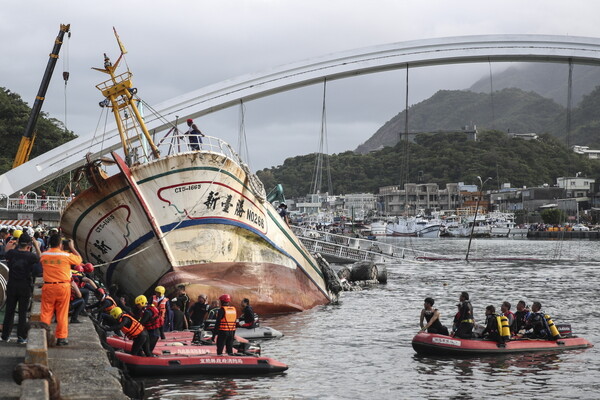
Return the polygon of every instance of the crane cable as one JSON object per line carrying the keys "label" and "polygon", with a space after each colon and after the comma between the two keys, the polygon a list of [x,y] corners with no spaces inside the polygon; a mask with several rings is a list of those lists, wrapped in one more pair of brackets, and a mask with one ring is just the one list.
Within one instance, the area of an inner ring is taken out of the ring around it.
{"label": "crane cable", "polygon": [[65,46],[65,51],[63,52],[65,55],[63,58],[63,74],[62,72],[64,83],[65,83],[64,88],[64,128],[66,133],[68,131],[67,126],[67,97],[68,99],[67,92],[67,85],[70,73],[69,72],[69,45],[71,34],[70,29],[67,35],[67,39],[64,44]]}

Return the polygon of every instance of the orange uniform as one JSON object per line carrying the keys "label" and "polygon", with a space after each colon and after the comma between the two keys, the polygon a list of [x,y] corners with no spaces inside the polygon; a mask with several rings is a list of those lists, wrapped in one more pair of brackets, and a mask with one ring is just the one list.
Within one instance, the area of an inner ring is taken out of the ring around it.
{"label": "orange uniform", "polygon": [[78,255],[63,251],[58,247],[52,248],[42,254],[40,260],[43,270],[43,276],[44,284],[42,288],[41,313],[41,321],[50,325],[53,316],[56,312],[56,339],[66,339],[68,336],[68,317],[71,288],[71,265],[77,265],[82,263],[82,258]]}

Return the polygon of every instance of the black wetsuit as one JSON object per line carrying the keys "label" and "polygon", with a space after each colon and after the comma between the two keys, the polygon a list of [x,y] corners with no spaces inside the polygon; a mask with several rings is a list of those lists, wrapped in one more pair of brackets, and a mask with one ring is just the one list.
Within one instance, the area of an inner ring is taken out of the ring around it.
{"label": "black wetsuit", "polygon": [[454,336],[460,338],[471,339],[473,336],[472,332],[474,324],[473,318],[472,307],[471,303],[467,299],[461,303],[459,314],[458,321],[458,326]]}
{"label": "black wetsuit", "polygon": [[527,318],[530,312],[526,310],[522,310],[524,311],[517,311],[514,313],[515,317],[513,324],[510,329],[516,333],[518,333],[520,330],[525,328]]}
{"label": "black wetsuit", "polygon": [[504,339],[500,333],[500,328],[498,325],[497,314],[486,315],[486,326],[482,333],[482,336],[487,339],[496,341],[499,343],[504,343]]}
{"label": "black wetsuit", "polygon": [[[132,355],[152,357],[153,356],[147,344],[149,339],[147,331],[144,328],[138,336],[133,339],[131,351]],[[124,316],[119,324],[107,327],[107,330],[119,330],[124,327],[130,328],[133,322],[133,320],[127,316]]]}
{"label": "black wetsuit", "polygon": [[[438,318],[434,323],[427,328],[427,332],[430,333],[439,334],[448,336],[449,334],[448,329],[444,326],[443,326],[441,322]],[[434,314],[437,310],[438,309],[434,309],[430,311],[425,310],[424,314],[425,320],[429,323]]]}
{"label": "black wetsuit", "polygon": [[532,331],[526,335],[531,338],[550,339],[550,334],[548,324],[546,320],[543,312],[531,312],[527,318],[525,328],[528,329],[532,329]]}
{"label": "black wetsuit", "polygon": [[208,304],[204,303],[197,302],[191,306],[190,310],[191,326],[200,326],[202,325],[206,315],[208,312]]}

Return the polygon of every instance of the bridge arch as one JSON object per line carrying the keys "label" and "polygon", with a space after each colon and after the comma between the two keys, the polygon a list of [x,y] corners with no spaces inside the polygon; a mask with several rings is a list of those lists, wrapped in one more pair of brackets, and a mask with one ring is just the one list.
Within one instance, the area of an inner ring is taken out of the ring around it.
{"label": "bridge arch", "polygon": [[[238,104],[240,100],[247,101],[322,82],[325,77],[328,81],[396,69],[463,63],[525,61],[550,62],[572,62],[578,64],[600,64],[600,38],[540,35],[481,35],[420,40],[382,45],[342,52],[287,65],[262,73],[247,75],[213,84],[166,101],[152,107],[167,120],[174,120],[175,114],[182,118],[194,118]],[[84,164],[83,155],[90,151],[95,158],[120,147],[120,140],[115,125],[105,135],[104,143],[94,142],[93,134],[86,135],[58,147],[0,176],[0,193],[9,195],[19,191],[32,189]],[[159,131],[166,129],[170,126],[164,119],[150,119],[146,121],[149,129]]]}

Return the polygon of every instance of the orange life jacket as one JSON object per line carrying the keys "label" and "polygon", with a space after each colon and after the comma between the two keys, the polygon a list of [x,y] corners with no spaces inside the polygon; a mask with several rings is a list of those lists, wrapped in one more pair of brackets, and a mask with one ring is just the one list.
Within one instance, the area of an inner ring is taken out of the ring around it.
{"label": "orange life jacket", "polygon": [[222,309],[226,312],[220,322],[218,329],[222,331],[235,331],[236,327],[236,321],[237,315],[235,307],[229,306],[223,306]]}
{"label": "orange life jacket", "polygon": [[166,313],[166,305],[169,300],[168,298],[164,297],[163,298],[163,299],[159,301],[157,297],[153,295],[152,301],[152,305],[153,305],[158,308],[159,313],[160,317],[164,320]]}
{"label": "orange life jacket", "polygon": [[104,300],[110,300],[111,304],[108,306],[104,308],[104,312],[109,313],[110,313],[110,311],[116,307],[118,306],[113,298],[107,295]]}
{"label": "orange life jacket", "polygon": [[132,340],[134,339],[142,333],[144,329],[140,322],[135,319],[131,316],[127,314],[122,313],[119,319],[119,323],[122,323],[124,317],[128,317],[132,322],[130,327],[124,326],[120,329],[126,337]]}

